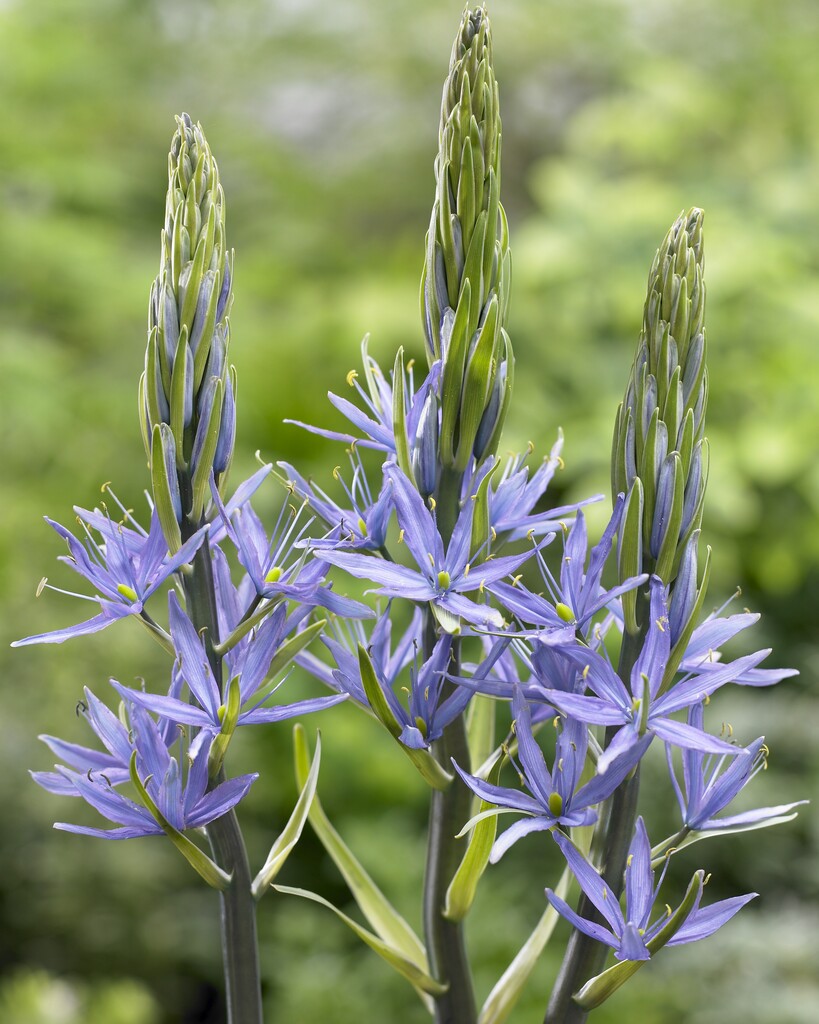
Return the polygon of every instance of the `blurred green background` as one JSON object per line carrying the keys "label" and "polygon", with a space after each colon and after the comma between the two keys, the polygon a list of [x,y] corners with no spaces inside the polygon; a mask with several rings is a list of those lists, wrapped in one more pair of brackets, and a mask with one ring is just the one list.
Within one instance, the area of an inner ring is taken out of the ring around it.
{"label": "blurred green background", "polygon": [[[390,363],[398,344],[423,359],[417,292],[433,185],[440,91],[461,6],[451,0],[37,0],[0,2],[0,390],[5,463],[0,541],[3,681],[0,756],[0,1019],[6,1024],[161,1024],[221,1020],[216,901],[167,843],[112,844],[50,831],[51,822],[78,812],[32,785],[26,770],[51,766],[39,732],[87,740],[74,709],[84,684],[104,693],[108,676],[164,678],[161,656],[133,624],[123,623],[94,639],[10,652],[10,640],[80,619],[86,607],[54,593],[34,601],[36,583],[46,573],[65,586],[72,576],[54,562],[62,549],[41,516],[70,523],[72,504],[92,506],[107,479],[124,500],[139,507],[147,480],[136,415],[149,285],[156,272],[173,113],[185,109],[202,122],[221,168],[236,263],[232,356],[239,373],[238,481],[257,448],[326,480],[342,449],[280,423],[284,417],[338,424],[323,395],[341,389],[366,331],[375,357]],[[680,209],[706,208],[712,467],[704,535],[714,549],[713,603],[742,588],[739,604],[765,613],[753,639],[803,674],[773,691],[724,694],[718,708],[746,743],[764,732],[772,749],[770,770],[755,781],[747,802],[761,805],[817,796],[819,788],[816,610],[819,597],[819,187],[819,7],[814,0],[585,0],[499,0],[491,6],[504,130],[503,198],[510,220],[514,286],[510,330],[517,357],[516,399],[503,447],[547,450],[561,425],[567,438],[554,502],[608,488],[610,432],[636,344],[646,276],[654,251]],[[819,1007],[817,818],[810,806],[791,825],[695,846],[678,871],[712,870],[711,898],[755,890],[761,898],[710,942],[663,954],[594,1016],[599,1022],[813,1024]],[[269,1024],[422,1022],[426,1015],[411,991],[321,907],[271,895],[259,907]],[[323,728],[325,752],[320,791],[334,821],[399,907],[418,925],[425,811],[423,784],[388,740],[351,709],[341,708],[305,724]],[[557,868],[548,839],[531,837],[488,872],[469,927],[480,994],[485,995],[538,918]],[[252,857],[259,864],[294,800],[288,727],[242,737],[233,766],[263,773],[242,810]],[[307,835],[281,881],[317,888],[343,906],[348,894],[313,838]],[[561,928],[512,1021],[539,1021],[565,935]],[[660,767],[646,794],[653,834],[673,822]],[[271,487],[260,503],[270,513],[278,499]]]}

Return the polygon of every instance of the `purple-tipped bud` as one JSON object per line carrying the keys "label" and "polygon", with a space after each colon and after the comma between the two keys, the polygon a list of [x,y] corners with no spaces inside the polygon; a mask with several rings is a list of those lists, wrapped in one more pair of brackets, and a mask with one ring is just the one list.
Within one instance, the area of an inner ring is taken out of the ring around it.
{"label": "purple-tipped bud", "polygon": [[417,429],[411,450],[411,462],[412,472],[417,488],[423,497],[427,498],[434,493],[436,488],[439,462],[438,447],[438,405],[436,395],[431,390],[425,401],[419,419]]}

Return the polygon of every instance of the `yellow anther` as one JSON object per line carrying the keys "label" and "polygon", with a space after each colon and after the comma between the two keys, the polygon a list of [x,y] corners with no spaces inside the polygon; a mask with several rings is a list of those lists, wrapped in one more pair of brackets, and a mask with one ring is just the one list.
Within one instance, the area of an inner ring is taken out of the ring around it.
{"label": "yellow anther", "polygon": [[101,485],[100,489],[101,493],[104,493],[109,490],[109,489],[111,485],[111,481],[107,481]]}
{"label": "yellow anther", "polygon": [[563,772],[564,760],[562,757],[558,760],[557,766],[556,766],[558,771]]}
{"label": "yellow anther", "polygon": [[711,873],[708,873],[703,880],[703,886],[707,885],[709,883],[712,876]]}
{"label": "yellow anther", "polygon": [[466,563],[463,574],[465,578],[469,574],[471,567],[470,563]]}
{"label": "yellow anther", "polygon": [[627,868],[631,866],[633,859],[633,854],[630,853],[627,858],[626,868],[627,866]]}
{"label": "yellow anther", "polygon": [[428,503],[431,511],[435,511],[437,504],[433,496],[429,496]]}
{"label": "yellow anther", "polygon": [[590,665],[586,665],[583,670],[582,673],[582,677],[585,681],[586,680],[589,674],[590,670]]}
{"label": "yellow anther", "polygon": [[671,917],[673,913],[672,909],[669,904],[666,904],[666,916],[670,918]]}
{"label": "yellow anther", "polygon": [[491,527],[490,530],[491,538],[494,543],[497,539],[497,533],[494,527]]}
{"label": "yellow anther", "polygon": [[558,466],[561,470],[565,469],[565,463],[561,456],[557,455],[556,459]]}
{"label": "yellow anther", "polygon": [[409,371],[413,369],[415,363],[415,359],[411,358],[406,365],[406,370]]}
{"label": "yellow anther", "polygon": [[335,466],[332,472],[333,476],[337,481],[341,479],[341,466]]}
{"label": "yellow anther", "polygon": [[519,574],[512,577],[512,587],[516,587],[522,578],[523,574]]}
{"label": "yellow anther", "polygon": [[710,704],[711,700],[711,699],[710,695],[706,695],[704,699],[704,705],[706,706]]}
{"label": "yellow anther", "polygon": [[560,717],[561,716],[557,715],[552,719],[552,724],[555,729],[557,729],[559,723]]}
{"label": "yellow anther", "polygon": [[40,596],[47,585],[48,579],[47,577],[43,577],[37,586],[35,596],[38,597]]}
{"label": "yellow anther", "polygon": [[398,542],[399,544],[403,543],[405,531],[402,528],[399,532],[398,537]]}
{"label": "yellow anther", "polygon": [[665,632],[665,628],[664,623],[668,620],[662,617],[656,620],[656,624],[658,628],[661,632]]}
{"label": "yellow anther", "polygon": [[531,441],[528,441],[526,446],[527,450],[527,454],[531,454],[535,451],[535,447],[534,443],[530,440]]}
{"label": "yellow anther", "polygon": [[564,534],[568,534],[569,530],[567,523],[564,521],[560,521],[559,525]]}
{"label": "yellow anther", "polygon": [[573,610],[566,603],[556,603],[555,609],[560,619],[568,623],[574,621],[575,617]]}
{"label": "yellow anther", "polygon": [[347,385],[351,387],[354,386],[354,382],[358,377],[358,373],[354,368],[347,373],[346,378]]}
{"label": "yellow anther", "polygon": [[485,580],[481,580],[480,584],[478,589],[480,594],[483,594],[485,590]]}

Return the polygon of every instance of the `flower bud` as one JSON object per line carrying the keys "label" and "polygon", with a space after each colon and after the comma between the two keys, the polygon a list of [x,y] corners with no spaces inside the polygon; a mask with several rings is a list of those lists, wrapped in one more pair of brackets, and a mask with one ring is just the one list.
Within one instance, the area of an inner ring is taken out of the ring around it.
{"label": "flower bud", "polygon": [[[510,268],[507,221],[500,200],[500,120],[498,110],[498,90],[493,71],[491,32],[485,9],[466,10],[455,42],[443,94],[438,154],[435,164],[437,188],[426,245],[426,257],[421,286],[421,308],[430,363],[443,359],[441,394],[441,464],[463,471],[473,454],[480,460],[495,452],[506,411],[511,383],[512,349],[504,327],[508,308]],[[495,382],[505,364],[500,385]]]}
{"label": "flower bud", "polygon": [[178,119],[168,160],[168,184],[159,274],[152,287],[149,307],[149,335],[145,366],[139,391],[142,432],[150,464],[152,460],[154,429],[166,423],[174,442],[173,465],[168,464],[167,436],[163,431],[163,477],[173,473],[179,478],[170,488],[182,495],[178,523],[188,520],[193,527],[205,517],[209,503],[208,479],[212,470],[220,485],[230,464],[235,430],[234,378],[227,362],[228,319],[231,303],[232,253],[226,249],[224,199],[216,164],[200,126],[183,113]]}
{"label": "flower bud", "polygon": [[[659,575],[672,589],[687,542],[700,530],[707,469],[707,442],[703,437],[707,389],[705,358],[702,210],[693,209],[676,220],[657,253],[650,272],[640,341],[623,403],[619,407],[615,425],[612,462],[612,494],[629,493],[639,478],[642,488],[641,571]],[[688,566],[696,565],[695,553],[688,547]],[[627,621],[633,622],[633,609],[627,609]],[[632,553],[637,549],[633,536],[630,541]]]}

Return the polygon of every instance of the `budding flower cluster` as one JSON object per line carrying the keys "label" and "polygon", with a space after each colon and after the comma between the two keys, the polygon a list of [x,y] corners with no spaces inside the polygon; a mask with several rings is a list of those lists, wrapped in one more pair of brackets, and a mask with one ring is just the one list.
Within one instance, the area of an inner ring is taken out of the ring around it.
{"label": "budding flower cluster", "polygon": [[[612,492],[628,494],[619,549],[621,579],[645,571],[657,575],[667,584],[673,584],[684,563],[686,579],[693,573],[696,581],[696,549],[707,475],[707,441],[703,436],[708,384],[705,355],[702,211],[696,208],[678,218],[656,254],[650,273],[640,341],[623,403],[618,408],[614,434],[612,466]],[[627,622],[634,630],[633,597],[627,610]]]}
{"label": "budding flower cluster", "polygon": [[225,204],[217,166],[200,126],[185,113],[179,117],[169,156],[169,178],[159,274],[152,287],[149,308],[149,333],[144,372],[140,381],[139,400],[143,439],[151,468],[154,496],[164,532],[172,551],[179,547],[181,535],[202,522],[209,506],[211,472],[219,485],[230,466],[235,434],[235,378],[227,359],[231,299],[232,257],[225,244]]}
{"label": "budding flower cluster", "polygon": [[513,358],[510,340],[505,330],[510,286],[510,260],[507,222],[500,200],[500,123],[497,85],[493,71],[491,33],[485,10],[465,11],[454,45],[443,93],[438,155],[435,164],[437,188],[426,245],[426,256],[421,286],[421,308],[430,363],[442,359],[440,456],[442,465],[464,471],[473,453],[478,462],[495,452],[511,394]]}

